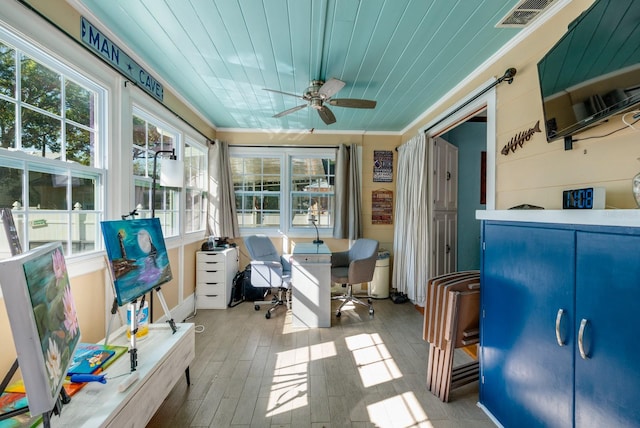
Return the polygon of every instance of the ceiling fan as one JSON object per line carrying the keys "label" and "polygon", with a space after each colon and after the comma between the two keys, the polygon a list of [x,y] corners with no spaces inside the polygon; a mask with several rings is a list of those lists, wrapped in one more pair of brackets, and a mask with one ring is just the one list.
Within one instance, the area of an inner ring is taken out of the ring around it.
{"label": "ceiling fan", "polygon": [[306,104],[302,104],[274,115],[275,119],[295,112],[309,106],[317,110],[320,117],[325,124],[329,125],[337,121],[333,113],[325,104],[340,107],[355,108],[374,109],[377,101],[361,99],[351,99],[347,98],[339,99],[330,98],[345,86],[345,82],[335,78],[332,78],[327,81],[317,80],[313,80],[302,96],[294,94],[266,88],[264,90],[272,92],[296,97],[306,101]]}

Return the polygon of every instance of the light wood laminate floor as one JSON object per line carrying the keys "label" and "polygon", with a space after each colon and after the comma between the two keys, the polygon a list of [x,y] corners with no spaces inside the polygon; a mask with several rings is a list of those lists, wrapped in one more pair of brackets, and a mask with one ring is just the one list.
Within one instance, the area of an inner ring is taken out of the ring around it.
{"label": "light wood laminate floor", "polygon": [[[366,308],[344,309],[339,320],[332,313],[332,328],[292,329],[290,312],[280,307],[269,320],[264,319],[265,309],[256,312],[249,301],[225,310],[199,310],[195,318],[188,320],[205,329],[196,336],[196,357],[190,368],[191,384],[188,388],[183,380],[177,384],[151,421],[148,427],[316,427],[495,427],[477,405],[479,385],[475,382],[452,392],[449,403],[443,403],[426,389],[426,372],[428,344],[422,340],[422,316],[411,303],[395,304],[388,299],[374,301],[375,315],[370,318]],[[456,365],[468,356],[461,353],[456,355]],[[340,302],[333,300],[334,310]]]}

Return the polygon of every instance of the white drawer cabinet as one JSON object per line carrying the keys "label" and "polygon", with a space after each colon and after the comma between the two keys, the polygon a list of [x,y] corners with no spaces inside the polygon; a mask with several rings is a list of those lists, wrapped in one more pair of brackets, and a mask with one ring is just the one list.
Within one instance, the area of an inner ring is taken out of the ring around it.
{"label": "white drawer cabinet", "polygon": [[230,299],[233,279],[238,270],[238,252],[237,248],[229,248],[221,251],[198,251],[196,255],[196,306],[200,309],[226,309]]}

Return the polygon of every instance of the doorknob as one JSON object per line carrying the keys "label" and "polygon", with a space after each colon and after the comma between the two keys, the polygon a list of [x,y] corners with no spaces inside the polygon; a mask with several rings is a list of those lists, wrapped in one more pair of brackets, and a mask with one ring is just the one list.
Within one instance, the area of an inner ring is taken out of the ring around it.
{"label": "doorknob", "polygon": [[451,174],[448,170],[446,174],[446,179],[447,181],[451,179]]}

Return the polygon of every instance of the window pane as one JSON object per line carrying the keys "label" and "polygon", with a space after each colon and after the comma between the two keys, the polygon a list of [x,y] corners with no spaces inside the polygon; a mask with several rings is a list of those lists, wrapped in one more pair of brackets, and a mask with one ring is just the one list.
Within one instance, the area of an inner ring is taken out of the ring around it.
{"label": "window pane", "polygon": [[144,148],[146,145],[146,122],[142,119],[136,116],[133,116],[133,144]]}
{"label": "window pane", "polygon": [[14,168],[0,167],[0,186],[0,207],[13,207],[13,203],[17,201],[20,205],[23,205],[22,188],[22,171]]}
{"label": "window pane", "polygon": [[148,123],[147,126],[148,132],[147,137],[147,141],[148,149],[151,150],[156,151],[161,149],[161,133],[155,125]]}
{"label": "window pane", "polygon": [[185,221],[185,230],[188,232],[200,230],[205,228],[205,213],[206,205],[205,207],[206,198],[204,192],[197,190],[188,189],[186,192],[186,206],[188,207],[185,211],[186,218]]}
{"label": "window pane", "polygon": [[60,139],[61,133],[61,121],[26,108],[22,108],[22,147],[25,152],[50,159],[55,159],[62,160]]}
{"label": "window pane", "polygon": [[68,119],[83,125],[93,128],[94,124],[94,96],[93,92],[86,89],[71,81],[66,80],[65,85],[65,117]]}
{"label": "window pane", "polygon": [[67,244],[69,233],[69,215],[66,213],[53,213],[43,211],[39,212],[32,212],[29,217],[28,231],[29,237],[29,248],[34,248],[49,242],[61,241],[65,250],[68,248]]}
{"label": "window pane", "polygon": [[14,99],[16,98],[15,90],[16,86],[15,50],[0,42],[0,93]]}
{"label": "window pane", "polygon": [[318,227],[328,228],[332,226],[334,195],[334,188],[335,160],[327,158],[291,158],[292,179],[291,184],[291,226],[312,227],[309,220],[314,219]]}
{"label": "window pane", "polygon": [[69,161],[74,161],[83,165],[94,166],[92,160],[92,155],[94,147],[94,137],[93,133],[89,131],[67,123],[66,130],[66,159]]}
{"label": "window pane", "polygon": [[72,253],[91,251],[96,249],[96,241],[98,222],[97,214],[91,213],[78,213],[74,212],[71,217],[72,225],[71,235],[72,247]]}
{"label": "window pane", "polygon": [[68,177],[64,175],[33,171],[29,171],[29,208],[53,210],[69,210],[67,202],[67,189]]}
{"label": "window pane", "polygon": [[96,210],[96,179],[73,177],[72,180],[72,188],[71,190],[72,194],[73,210]]}
{"label": "window pane", "polygon": [[0,99],[0,137],[1,147],[6,148],[15,148],[15,132],[16,123],[15,112],[16,104]]}
{"label": "window pane", "polygon": [[134,198],[135,208],[139,210],[150,210],[150,193],[151,183],[146,181],[136,180],[134,190],[135,195]]}
{"label": "window pane", "polygon": [[147,170],[151,167],[149,162],[150,160],[147,156],[148,152],[140,149],[134,146],[132,150],[133,152],[133,173],[135,176],[139,176],[143,177],[152,175],[151,173],[147,174]]}
{"label": "window pane", "polygon": [[22,55],[21,66],[21,100],[33,106],[57,115],[61,115],[61,76],[57,73],[31,59],[25,55]]}

